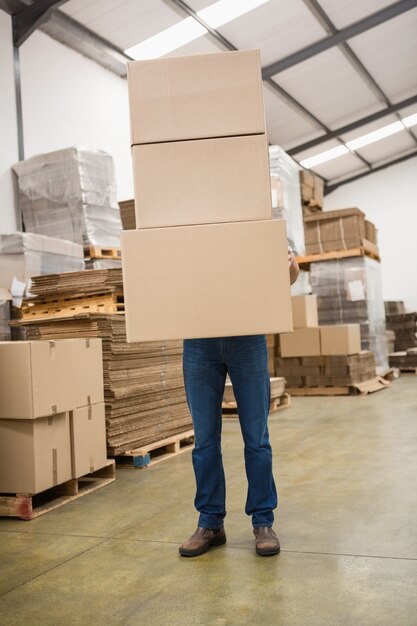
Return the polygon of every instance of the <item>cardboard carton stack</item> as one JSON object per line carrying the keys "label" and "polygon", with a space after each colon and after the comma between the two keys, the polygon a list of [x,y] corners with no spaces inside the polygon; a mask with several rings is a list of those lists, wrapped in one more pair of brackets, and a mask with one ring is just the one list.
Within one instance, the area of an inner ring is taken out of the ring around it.
{"label": "cardboard carton stack", "polygon": [[[100,337],[103,343],[104,397],[105,402],[107,447],[109,454],[115,455],[187,430],[191,427],[191,420],[186,402],[182,374],[182,341],[163,341],[136,343],[127,343],[125,318],[123,314],[75,313],[70,308],[60,310],[60,315],[47,318],[36,317],[22,322],[28,339],[53,339],[73,337]],[[53,294],[56,299],[64,294],[70,305],[71,294],[122,291],[121,270],[92,270],[78,273],[35,278],[33,282],[33,292],[43,299]]]}
{"label": "cardboard carton stack", "polygon": [[386,316],[402,314],[406,312],[404,302],[402,301],[385,301],[384,303]]}
{"label": "cardboard carton stack", "polygon": [[127,341],[146,341],[270,333],[291,329],[291,313],[285,225],[283,220],[272,220],[267,138],[265,132],[262,84],[259,51],[241,51],[134,62],[128,63],[128,76],[135,197],[136,229],[123,231],[122,239]]}
{"label": "cardboard carton stack", "polygon": [[276,375],[285,377],[289,387],[352,387],[375,379],[376,375],[374,358],[371,352],[361,350],[359,325],[355,324],[332,326],[318,326],[317,300],[315,295],[306,295],[292,297],[294,326],[295,330],[290,334],[283,334],[280,338],[280,355],[276,361]]}
{"label": "cardboard carton stack", "polygon": [[417,312],[411,312],[407,313],[398,313],[400,314],[388,315],[386,318],[388,330],[389,329],[395,332],[395,351],[403,351],[408,349],[417,347]]}
{"label": "cardboard carton stack", "polygon": [[316,213],[322,210],[324,194],[324,181],[316,175],[306,170],[299,171],[301,195],[303,207],[303,213],[305,217]]}
{"label": "cardboard carton stack", "polygon": [[385,314],[382,290],[381,264],[377,261],[366,256],[354,256],[345,258],[314,262],[310,264],[310,277],[311,289],[317,297],[319,323],[324,325],[359,324],[361,332],[361,344],[362,350],[369,350],[373,352],[379,373],[384,373],[388,368],[388,355],[386,335]]}
{"label": "cardboard carton stack", "polygon": [[66,149],[38,155],[16,164],[13,168],[17,175],[20,206],[26,231],[67,240],[86,246],[120,247],[120,234],[121,228],[120,213],[116,198],[116,185],[113,158],[108,154],[99,150],[89,150],[72,147]]}
{"label": "cardboard carton stack", "polygon": [[0,341],[8,341],[11,339],[10,318],[10,303],[11,299],[10,292],[6,289],[0,287]]}
{"label": "cardboard carton stack", "polygon": [[365,219],[365,214],[358,208],[349,208],[315,213],[304,218],[304,224],[306,247],[307,254],[317,254],[342,250],[350,250],[364,247],[375,256],[378,256],[378,251],[375,226]]}
{"label": "cardboard carton stack", "polygon": [[0,342],[0,493],[21,493],[36,494],[74,478],[79,478],[104,467],[107,463],[106,450],[101,343],[99,339],[84,340],[73,339],[64,341]]}
{"label": "cardboard carton stack", "polygon": [[268,367],[271,377],[275,377],[275,360],[278,355],[279,349],[279,335],[275,334],[268,334],[267,337],[268,362]]}

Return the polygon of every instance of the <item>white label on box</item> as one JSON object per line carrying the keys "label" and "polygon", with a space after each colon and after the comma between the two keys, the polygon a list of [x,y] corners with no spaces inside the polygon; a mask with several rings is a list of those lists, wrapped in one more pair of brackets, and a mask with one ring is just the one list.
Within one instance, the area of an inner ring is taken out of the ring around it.
{"label": "white label on box", "polygon": [[365,294],[363,285],[362,281],[358,280],[348,282],[349,299],[354,302],[355,301],[365,300]]}

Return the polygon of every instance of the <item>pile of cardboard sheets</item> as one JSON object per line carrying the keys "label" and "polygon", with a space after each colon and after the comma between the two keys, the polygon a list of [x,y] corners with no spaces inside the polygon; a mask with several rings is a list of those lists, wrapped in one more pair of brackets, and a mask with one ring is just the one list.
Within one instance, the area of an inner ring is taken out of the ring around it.
{"label": "pile of cardboard sheets", "polygon": [[377,232],[374,224],[365,219],[364,213],[359,208],[349,208],[315,213],[304,217],[305,242],[307,254],[317,254],[342,250],[356,249],[365,246],[376,256],[378,255],[377,240]]}
{"label": "pile of cardboard sheets", "polygon": [[395,351],[402,351],[417,347],[417,312],[410,312],[408,313],[404,312],[390,315],[387,315],[386,320],[387,328],[395,332]]}
{"label": "pile of cardboard sheets", "polygon": [[307,170],[301,170],[299,174],[300,176],[300,185],[304,216],[310,215],[322,210],[324,194],[324,183],[323,179]]}
{"label": "pile of cardboard sheets", "polygon": [[121,228],[120,213],[116,198],[116,184],[113,160],[109,154],[99,150],[88,150],[74,147],[48,153],[37,155],[16,164],[13,168],[17,175],[20,207],[26,231],[68,240],[85,246],[120,247],[120,234]]}

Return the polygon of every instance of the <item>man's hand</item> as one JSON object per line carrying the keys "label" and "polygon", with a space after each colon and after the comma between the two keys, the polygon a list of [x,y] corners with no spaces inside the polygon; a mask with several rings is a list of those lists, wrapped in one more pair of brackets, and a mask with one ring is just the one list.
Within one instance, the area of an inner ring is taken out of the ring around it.
{"label": "man's hand", "polygon": [[288,244],[288,259],[289,265],[290,279],[290,283],[291,285],[296,282],[297,279],[299,274],[299,267],[294,255],[292,248]]}

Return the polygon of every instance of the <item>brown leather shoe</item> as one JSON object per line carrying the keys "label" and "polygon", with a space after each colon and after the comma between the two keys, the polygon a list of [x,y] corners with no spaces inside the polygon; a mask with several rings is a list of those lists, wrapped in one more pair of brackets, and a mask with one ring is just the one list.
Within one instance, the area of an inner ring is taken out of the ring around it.
{"label": "brown leather shoe", "polygon": [[260,527],[258,528],[254,528],[253,531],[255,536],[256,548],[256,553],[261,556],[270,556],[278,554],[280,551],[280,545],[279,540],[276,534],[272,528],[268,527]]}
{"label": "brown leather shoe", "polygon": [[208,550],[210,546],[218,546],[226,543],[226,535],[224,529],[214,530],[201,527],[198,527],[191,537],[182,544],[179,548],[179,552],[181,556],[190,557],[198,556],[204,554]]}

